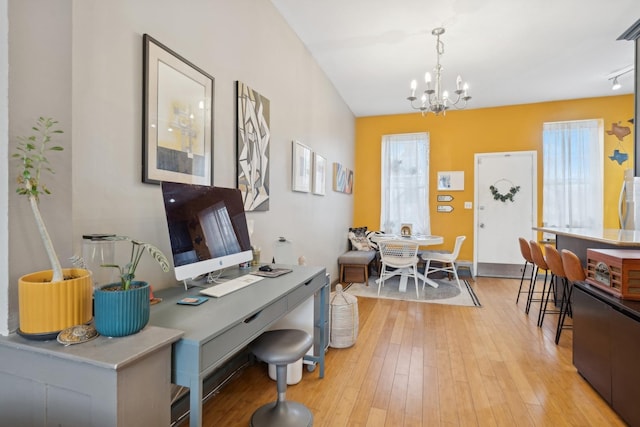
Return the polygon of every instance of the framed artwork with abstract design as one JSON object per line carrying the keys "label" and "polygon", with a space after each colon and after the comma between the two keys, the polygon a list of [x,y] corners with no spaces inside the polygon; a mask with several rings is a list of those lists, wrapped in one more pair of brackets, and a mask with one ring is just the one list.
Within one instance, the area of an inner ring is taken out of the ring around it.
{"label": "framed artwork with abstract design", "polygon": [[352,194],[353,188],[353,171],[334,161],[333,166],[333,190],[337,192],[348,194]]}
{"label": "framed artwork with abstract design", "polygon": [[237,186],[240,190],[243,198],[245,211],[269,211],[269,182],[270,160],[269,154],[270,148],[270,101],[265,97],[245,84],[236,81],[237,102]]}
{"label": "framed artwork with abstract design", "polygon": [[213,170],[213,120],[214,78],[147,34],[143,35],[143,156],[142,179],[145,183],[158,184],[163,181],[205,185],[212,185]]}

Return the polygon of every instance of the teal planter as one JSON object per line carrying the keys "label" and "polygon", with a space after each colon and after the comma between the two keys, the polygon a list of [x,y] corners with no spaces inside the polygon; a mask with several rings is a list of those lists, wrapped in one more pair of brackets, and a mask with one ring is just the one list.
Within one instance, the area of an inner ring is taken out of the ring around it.
{"label": "teal planter", "polygon": [[126,291],[120,290],[103,290],[106,288],[116,286],[116,284],[105,285],[94,291],[94,321],[96,330],[103,336],[116,337],[120,337],[130,335],[136,333],[145,327],[149,320],[150,308],[150,289],[147,282],[133,281],[130,289]]}

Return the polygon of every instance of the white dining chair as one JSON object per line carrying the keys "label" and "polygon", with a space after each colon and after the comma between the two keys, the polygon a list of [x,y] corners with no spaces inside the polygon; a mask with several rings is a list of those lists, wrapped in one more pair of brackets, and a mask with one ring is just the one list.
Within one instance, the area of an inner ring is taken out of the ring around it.
{"label": "white dining chair", "polygon": [[419,261],[417,254],[419,246],[417,242],[403,239],[387,239],[379,241],[379,248],[382,266],[380,276],[378,280],[378,296],[386,279],[398,275],[398,270],[408,278],[413,276],[415,284],[417,298],[419,298],[417,265]]}
{"label": "white dining chair", "polygon": [[[459,280],[455,263],[459,255],[460,249],[467,236],[457,236],[454,247],[452,252],[425,251],[421,254],[421,258],[425,261],[425,267],[423,279],[423,290],[427,279],[428,274],[435,272],[444,272],[448,274],[452,274],[455,277],[458,288],[462,291],[462,288]],[[431,265],[432,262],[436,262],[438,265]]]}

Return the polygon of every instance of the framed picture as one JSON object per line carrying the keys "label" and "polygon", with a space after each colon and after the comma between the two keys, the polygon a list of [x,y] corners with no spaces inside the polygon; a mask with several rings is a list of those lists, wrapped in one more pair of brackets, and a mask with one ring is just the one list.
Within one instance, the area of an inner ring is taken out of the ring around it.
{"label": "framed picture", "polygon": [[143,157],[142,180],[146,183],[158,184],[163,181],[208,185],[212,185],[213,119],[214,81],[213,77],[180,56],[145,33],[143,39]]}
{"label": "framed picture", "polygon": [[326,177],[326,159],[322,156],[314,152],[313,155],[313,194],[320,195],[325,195]]}
{"label": "framed picture", "polygon": [[270,141],[270,101],[265,97],[238,80],[237,88],[237,188],[241,190],[245,211],[269,211]]}
{"label": "framed picture", "polygon": [[438,172],[437,191],[464,191],[464,171],[442,171]]}
{"label": "framed picture", "polygon": [[309,192],[311,189],[311,184],[312,152],[310,148],[297,141],[292,141],[292,190],[300,192]]}
{"label": "framed picture", "polygon": [[353,189],[353,179],[354,181],[353,171],[345,167],[341,164],[337,162],[333,162],[333,191],[339,192],[347,194],[351,194]]}

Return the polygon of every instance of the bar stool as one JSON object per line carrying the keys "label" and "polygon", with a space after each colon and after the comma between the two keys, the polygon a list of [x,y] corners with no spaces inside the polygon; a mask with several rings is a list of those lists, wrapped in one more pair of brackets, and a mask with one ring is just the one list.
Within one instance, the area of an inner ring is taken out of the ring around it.
{"label": "bar stool", "polygon": [[[528,296],[527,307],[524,313],[528,313],[532,302],[535,301],[540,302],[540,307],[537,322],[539,326],[543,308],[543,303],[547,282],[549,268],[544,258],[541,247],[537,241],[531,240],[530,242],[531,256],[535,265],[535,271],[529,291]],[[539,299],[534,299],[533,297],[537,280],[537,274],[540,269],[544,270],[545,272],[544,280],[541,294]],[[552,282],[549,286],[553,286]]]}
{"label": "bar stool", "polygon": [[[553,285],[553,289],[556,290],[562,289],[563,295],[566,291],[567,287],[567,281],[563,266],[561,255],[554,246],[546,244],[544,247],[545,249],[545,260],[551,272],[551,281]],[[547,291],[540,321],[538,326],[542,327],[544,320],[544,318],[547,313],[552,314],[559,314],[561,310],[550,310],[547,308],[552,288],[551,284]],[[555,306],[556,300],[556,291],[553,294],[553,301]],[[558,280],[561,280],[561,286],[558,286]]]}
{"label": "bar stool", "polygon": [[296,361],[303,357],[313,344],[313,339],[307,332],[295,329],[280,329],[265,332],[249,345],[250,350],[259,359],[265,362],[276,366],[277,400],[262,406],[255,411],[251,418],[250,426],[255,427],[269,426],[274,427],[302,427],[313,426],[313,416],[309,409],[300,403],[286,400],[287,374],[287,365]]}
{"label": "bar stool", "polygon": [[529,288],[531,287],[534,269],[534,263],[531,257],[531,252],[529,244],[525,238],[519,237],[519,242],[520,250],[522,255],[525,260],[520,284],[516,301],[516,305],[519,301],[520,293],[528,293],[529,289],[527,291],[522,291],[523,284],[526,270],[528,265],[531,264],[532,272],[529,284]]}
{"label": "bar stool", "polygon": [[568,281],[567,288],[562,297],[560,309],[560,316],[558,322],[555,341],[558,345],[560,338],[562,329],[566,329],[571,328],[571,325],[565,326],[564,322],[567,314],[572,317],[571,298],[573,287],[573,283],[579,281],[583,281],[586,279],[586,275],[580,259],[571,251],[564,249],[561,252],[564,270]]}

